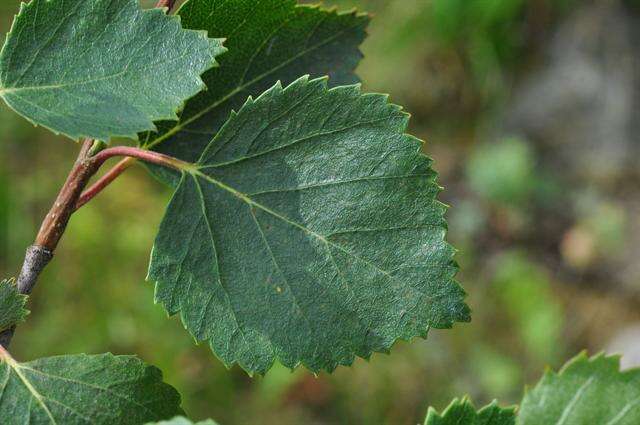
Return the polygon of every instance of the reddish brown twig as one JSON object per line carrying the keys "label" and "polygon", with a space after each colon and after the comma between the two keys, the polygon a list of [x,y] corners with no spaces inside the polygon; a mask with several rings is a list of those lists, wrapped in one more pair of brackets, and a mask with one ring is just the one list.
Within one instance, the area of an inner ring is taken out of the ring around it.
{"label": "reddish brown twig", "polygon": [[[118,146],[102,150],[93,156],[91,154],[92,141],[87,140],[83,145],[77,160],[57,198],[52,208],[46,217],[37,236],[35,245],[43,247],[50,251],[54,252],[60,239],[66,228],[70,217],[77,209],[78,203],[85,203],[98,193],[101,188],[90,189],[89,193],[83,192],[90,179],[107,160],[114,157],[125,157],[139,159],[143,161],[176,169],[185,169],[193,166],[191,164],[163,154],[134,147]],[[107,175],[107,179],[103,183],[110,183],[130,165],[120,162],[120,171],[110,171]]]}
{"label": "reddish brown twig", "polygon": [[36,239],[35,245],[44,247],[51,252],[54,252],[62,235],[65,230],[71,215],[75,210],[75,205],[81,194],[91,178],[97,170],[94,161],[90,161],[90,155],[93,144],[92,140],[87,139],[84,142],[74,165],[56,199],[51,209],[45,218]]}
{"label": "reddish brown twig", "polygon": [[99,167],[107,160],[114,157],[129,157],[138,159],[146,162],[163,166],[180,170],[194,167],[193,164],[180,160],[176,158],[153,151],[134,147],[122,146],[117,146],[100,151],[90,159]]}
{"label": "reddish brown twig", "polygon": [[[43,222],[34,244],[28,248],[20,275],[17,280],[17,287],[21,293],[28,294],[32,291],[40,274],[52,258],[55,250],[61,238],[65,231],[71,216],[78,206],[87,202],[107,184],[114,179],[136,159],[155,164],[180,170],[192,169],[194,165],[163,154],[134,147],[118,146],[102,150],[92,156],[93,140],[87,139],[83,143],[75,163],[53,205]],[[86,192],[83,192],[91,178],[108,159],[121,156],[128,157],[116,166],[115,171],[112,170]],[[8,347],[14,332],[14,327],[0,333],[0,345]]]}
{"label": "reddish brown twig", "polygon": [[135,163],[135,159],[130,157],[129,157],[122,160],[106,173],[102,177],[86,190],[82,194],[76,203],[75,210],[77,210],[86,204],[96,196],[132,165]]}
{"label": "reddish brown twig", "polygon": [[[43,222],[34,244],[27,249],[22,268],[16,282],[17,287],[20,293],[27,294],[31,293],[41,272],[51,260],[58,243],[65,230],[76,203],[88,181],[96,170],[89,160],[93,143],[91,139],[86,139],[83,143],[75,163],[66,181],[49,212]],[[0,345],[7,348],[14,334],[15,326],[0,333]]]}

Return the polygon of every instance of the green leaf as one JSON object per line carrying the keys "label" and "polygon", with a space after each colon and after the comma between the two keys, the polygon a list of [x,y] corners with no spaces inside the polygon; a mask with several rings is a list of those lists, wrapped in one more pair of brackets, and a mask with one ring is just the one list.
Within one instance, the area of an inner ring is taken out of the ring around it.
{"label": "green leaf", "polygon": [[0,283],[0,331],[3,331],[15,325],[16,324],[24,321],[29,312],[25,307],[28,297],[19,293],[14,283],[9,280],[2,280]]}
{"label": "green leaf", "polygon": [[[185,28],[208,30],[209,36],[226,38],[225,44],[230,50],[220,58],[220,67],[210,70],[203,77],[208,89],[188,102],[179,122],[165,122],[158,125],[161,130],[158,134],[147,134],[142,145],[190,162],[195,162],[216,133],[228,118],[231,110],[240,108],[248,97],[259,95],[279,80],[287,84],[306,74],[318,77],[328,75],[332,85],[352,84],[358,81],[353,72],[362,56],[357,46],[366,38],[365,29],[369,21],[368,16],[354,12],[338,13],[334,10],[325,10],[316,6],[296,6],[296,0],[190,0],[177,12]],[[157,171],[160,175],[169,178],[168,172]]]}
{"label": "green leaf", "polygon": [[18,363],[0,347],[0,418],[12,420],[11,424],[62,424],[66,425],[81,424],[142,424],[150,421],[170,418],[183,412],[179,409],[180,397],[173,388],[162,382],[161,371],[132,356],[94,355],[73,355],[45,358],[26,363]]}
{"label": "green leaf", "polygon": [[465,398],[462,400],[455,399],[445,410],[440,416],[435,409],[430,408],[425,421],[425,425],[515,425],[515,408],[501,408],[495,401],[491,404],[477,411],[472,402]]}
{"label": "green leaf", "polygon": [[640,423],[640,369],[621,372],[618,356],[608,357],[602,354],[589,358],[583,353],[572,360],[557,373],[547,372],[535,388],[526,392],[519,412],[519,425],[538,424],[555,424],[570,425],[585,424],[632,425]]}
{"label": "green leaf", "polygon": [[147,425],[217,425],[217,423],[210,419],[202,421],[195,423],[191,422],[189,419],[179,416],[167,421],[156,422],[152,423],[148,423]]}
{"label": "green leaf", "polygon": [[153,250],[148,279],[156,281],[156,299],[172,314],[180,312],[186,328],[199,340],[208,340],[214,352],[228,365],[236,362],[249,372],[265,373],[276,359],[291,369],[301,363],[313,371],[351,364],[355,355],[367,358],[374,352],[387,352],[398,338],[426,337],[429,327],[448,328],[455,322],[469,320],[464,293],[454,278],[457,268],[453,260],[454,250],[445,240],[446,224],[443,217],[446,207],[435,199],[440,190],[429,158],[419,153],[421,141],[405,134],[409,116],[380,94],[361,94],[358,85],[327,89],[326,79],[308,80],[305,76],[284,89],[278,84],[255,100],[251,99],[225,124],[194,167],[185,171],[166,213]]}
{"label": "green leaf", "polygon": [[136,0],[34,0],[29,3],[23,3],[0,55],[0,95],[10,107],[34,123],[76,139],[84,137],[106,140],[114,136],[136,137],[138,132],[156,130],[153,121],[177,118],[176,112],[185,100],[200,91],[204,85],[199,75],[214,65],[214,57],[223,52],[222,40],[209,40],[204,32],[183,30],[178,17],[169,17],[160,9],[143,11]]}
{"label": "green leaf", "polygon": [[[548,371],[534,388],[526,392],[518,413],[517,424],[522,425],[544,425],[548,424],[569,425],[602,424],[607,425],[635,425],[640,423],[640,368],[620,372],[620,360],[618,356],[597,355],[591,358],[582,353],[570,361],[557,373]],[[473,425],[514,424],[514,408],[500,409],[495,402],[476,413],[472,403],[465,399],[461,401],[456,399],[441,416],[431,407],[424,425]]]}

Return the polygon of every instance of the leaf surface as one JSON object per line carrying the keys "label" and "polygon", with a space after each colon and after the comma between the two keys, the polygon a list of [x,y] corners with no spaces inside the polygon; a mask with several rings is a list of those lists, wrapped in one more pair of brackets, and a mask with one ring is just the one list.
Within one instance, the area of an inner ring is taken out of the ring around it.
{"label": "leaf surface", "polygon": [[[250,95],[257,96],[280,80],[287,84],[306,74],[318,77],[328,75],[332,85],[352,84],[359,81],[353,72],[362,56],[357,47],[366,37],[365,29],[369,21],[369,16],[353,12],[342,13],[313,6],[297,5],[295,0],[189,0],[177,11],[185,28],[207,30],[210,37],[226,38],[225,44],[230,50],[220,58],[221,66],[208,71],[203,77],[208,88],[187,103],[179,122],[164,122],[158,125],[160,132],[146,135],[142,145],[190,162],[197,161],[204,149],[228,117],[231,110],[240,108]],[[168,179],[168,173],[154,169]]]}
{"label": "leaf surface", "polygon": [[181,29],[179,18],[166,15],[163,10],[157,9],[143,11],[136,0],[35,0],[23,4],[0,55],[0,95],[10,107],[34,123],[76,139],[84,137],[106,140],[114,136],[137,137],[138,132],[157,129],[152,121],[177,118],[176,112],[187,98],[193,96],[205,86],[199,75],[214,65],[214,57],[223,52],[222,40],[209,40],[204,32]]}
{"label": "leaf surface", "polygon": [[227,366],[237,361],[246,371],[264,373],[276,359],[292,368],[301,363],[313,371],[351,364],[355,355],[366,358],[373,352],[387,352],[398,338],[426,337],[428,327],[446,328],[469,319],[463,291],[455,280],[454,250],[446,241],[445,206],[435,199],[440,190],[429,158],[419,153],[421,141],[404,134],[409,117],[383,95],[361,93],[358,85],[327,89],[326,80],[301,78],[284,89],[279,83],[256,100],[249,99],[214,138],[194,168],[185,172],[166,212],[152,254],[149,279],[156,282],[156,299],[172,314],[180,312],[185,326],[199,340],[206,340]]}
{"label": "leaf surface", "polygon": [[467,399],[460,400],[455,399],[445,410],[440,416],[435,409],[430,408],[424,423],[426,425],[515,425],[515,408],[502,408],[498,406],[496,402],[484,407],[478,411],[476,409],[472,402]]}
{"label": "leaf surface", "polygon": [[29,312],[25,307],[28,297],[19,293],[15,285],[10,280],[2,280],[0,283],[0,331],[3,331],[20,322],[24,321]]}
{"label": "leaf surface", "polygon": [[581,354],[565,365],[558,373],[547,372],[539,383],[531,390],[526,393],[520,408],[518,423],[522,425],[545,424],[572,425],[585,424],[634,425],[640,423],[640,368],[621,372],[619,357],[600,355],[590,358],[585,354]]}
{"label": "leaf surface", "polygon": [[162,382],[161,372],[156,368],[145,364],[134,356],[94,355],[71,355],[45,358],[26,363],[17,363],[7,352],[0,348],[0,418],[12,418],[10,424],[70,424],[142,424],[148,421],[166,419],[181,413],[179,395],[172,387]]}

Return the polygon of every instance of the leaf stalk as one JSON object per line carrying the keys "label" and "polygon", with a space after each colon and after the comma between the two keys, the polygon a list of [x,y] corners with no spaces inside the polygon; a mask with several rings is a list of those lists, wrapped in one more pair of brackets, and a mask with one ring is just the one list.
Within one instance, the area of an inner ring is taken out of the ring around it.
{"label": "leaf stalk", "polygon": [[78,210],[86,204],[96,196],[136,162],[135,158],[127,157],[119,162],[92,185],[88,189],[83,192],[75,206],[75,210]]}

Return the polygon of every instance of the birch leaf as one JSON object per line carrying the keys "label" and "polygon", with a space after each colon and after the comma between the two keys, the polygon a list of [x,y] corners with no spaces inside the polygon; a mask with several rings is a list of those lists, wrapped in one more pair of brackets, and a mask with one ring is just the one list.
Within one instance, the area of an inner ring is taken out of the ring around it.
{"label": "birch leaf", "polygon": [[198,340],[206,340],[227,365],[238,362],[246,371],[264,373],[276,359],[291,369],[301,363],[313,371],[351,364],[356,356],[367,358],[374,352],[388,352],[396,340],[427,335],[429,327],[444,328],[469,319],[463,291],[455,280],[454,250],[446,241],[445,206],[435,199],[440,189],[430,159],[420,153],[421,141],[405,134],[409,116],[399,107],[388,103],[385,95],[362,94],[357,85],[328,89],[326,79],[300,78],[285,89],[278,84],[255,100],[251,99],[225,125],[192,168],[185,170],[164,218],[153,251],[148,279],[156,281],[156,299],[172,314],[180,313],[186,327]]}
{"label": "birch leaf", "polygon": [[555,423],[563,425],[593,424],[622,425],[632,425],[640,423],[640,368],[621,372],[619,356],[606,356],[602,354],[589,358],[583,353],[569,362],[557,373],[551,371],[547,372],[539,383],[531,390],[526,392],[519,413],[519,424],[526,425]]}
{"label": "birch leaf", "polygon": [[179,395],[173,388],[162,382],[161,372],[132,356],[96,355],[71,355],[45,358],[26,363],[18,363],[0,346],[0,418],[8,424],[63,424],[68,425],[83,424],[141,424],[154,420],[167,419],[181,413]]}
{"label": "birch leaf", "polygon": [[181,29],[179,17],[167,16],[161,9],[141,10],[137,0],[35,0],[22,4],[0,55],[0,95],[9,106],[32,122],[75,139],[86,137],[104,140],[117,136],[136,138],[138,132],[156,129],[153,121],[177,118],[176,112],[186,100],[205,87],[199,75],[214,65],[214,57],[224,51],[221,39],[209,40],[205,32]]}

